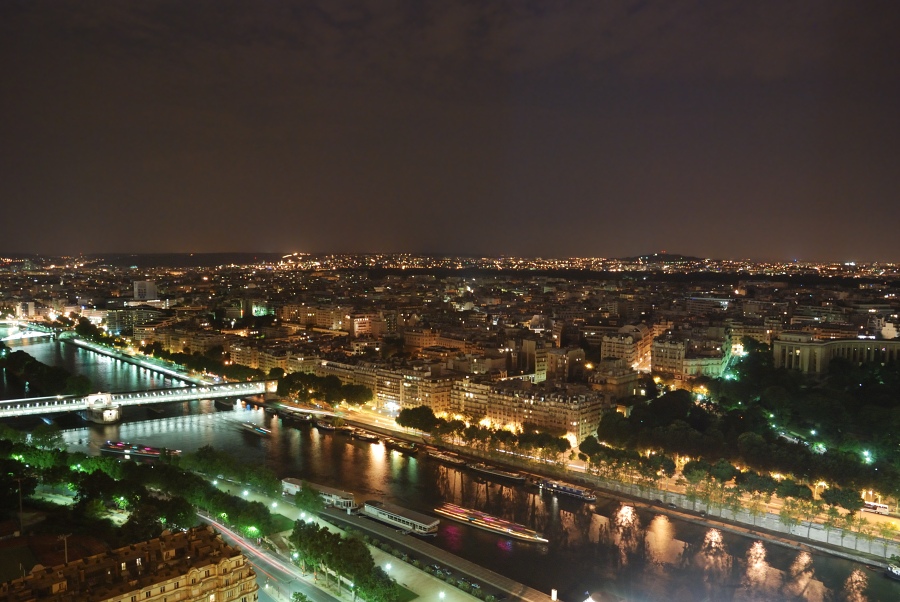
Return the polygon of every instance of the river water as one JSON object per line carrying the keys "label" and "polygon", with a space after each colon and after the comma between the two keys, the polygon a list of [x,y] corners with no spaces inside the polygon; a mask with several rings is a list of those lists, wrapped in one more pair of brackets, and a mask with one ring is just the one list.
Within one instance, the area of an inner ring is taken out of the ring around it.
{"label": "river water", "polygon": [[[522,523],[543,533],[550,543],[538,545],[511,540],[444,519],[433,544],[544,592],[556,588],[565,602],[582,602],[590,592],[596,600],[662,601],[884,601],[900,600],[900,585],[861,565],[825,555],[813,555],[627,506],[601,496],[595,505],[554,497],[529,488],[496,483],[422,457],[409,456],[384,447],[309,428],[294,429],[254,407],[238,402],[233,410],[221,411],[209,400],[145,408],[127,408],[121,425],[84,424],[72,416],[60,420],[70,450],[96,454],[105,440],[123,440],[190,452],[206,444],[232,452],[248,462],[268,466],[281,477],[290,476],[354,492],[358,500],[380,499],[426,513],[446,501],[475,508]],[[137,390],[176,385],[167,377],[54,340],[12,342],[10,347],[24,349],[38,359],[90,377],[96,390],[111,391]],[[239,428],[247,420],[272,429],[271,437],[258,437]],[[22,393],[0,378],[0,394],[5,398],[19,397]]]}

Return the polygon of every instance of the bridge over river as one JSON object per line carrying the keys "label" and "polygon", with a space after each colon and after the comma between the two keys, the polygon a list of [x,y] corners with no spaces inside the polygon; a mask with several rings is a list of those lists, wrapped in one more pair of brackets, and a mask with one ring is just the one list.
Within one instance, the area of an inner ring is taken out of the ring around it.
{"label": "bridge over river", "polygon": [[16,399],[0,401],[0,418],[16,417],[81,411],[86,413],[86,418],[92,421],[105,423],[118,421],[121,417],[121,408],[125,406],[135,406],[206,399],[226,398],[257,395],[274,394],[277,389],[277,379],[256,381],[193,385],[194,386],[121,393],[97,393],[84,396],[58,396]]}
{"label": "bridge over river", "polygon": [[0,325],[12,326],[11,332],[0,340],[5,341],[10,341],[29,338],[49,337],[53,337],[59,334],[63,329],[53,327],[43,324],[21,320],[11,319],[0,320]]}

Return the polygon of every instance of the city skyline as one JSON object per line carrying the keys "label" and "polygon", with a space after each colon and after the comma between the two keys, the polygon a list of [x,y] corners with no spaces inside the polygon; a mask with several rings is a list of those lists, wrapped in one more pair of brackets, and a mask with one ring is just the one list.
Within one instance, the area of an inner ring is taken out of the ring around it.
{"label": "city skyline", "polygon": [[900,75],[894,67],[900,13],[889,3],[798,2],[709,7],[687,2],[611,6],[586,2],[560,6],[458,3],[425,7],[406,3],[306,4],[120,3],[8,3],[0,9],[0,65],[10,93],[0,99],[3,216],[0,251],[60,255],[99,253],[231,252],[411,253],[538,257],[625,257],[660,251],[723,259],[900,262],[890,230],[897,217]]}

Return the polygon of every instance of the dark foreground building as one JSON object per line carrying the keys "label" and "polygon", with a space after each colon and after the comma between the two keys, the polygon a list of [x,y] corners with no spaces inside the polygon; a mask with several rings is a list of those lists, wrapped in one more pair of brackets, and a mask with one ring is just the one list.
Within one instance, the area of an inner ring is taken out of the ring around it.
{"label": "dark foreground building", "polygon": [[35,566],[28,576],[0,584],[0,602],[29,602],[33,601],[66,602],[204,602],[212,601],[256,602],[258,587],[255,573],[240,551],[224,542],[211,527],[196,527],[185,532],[171,533],[165,532],[158,538],[53,567]]}

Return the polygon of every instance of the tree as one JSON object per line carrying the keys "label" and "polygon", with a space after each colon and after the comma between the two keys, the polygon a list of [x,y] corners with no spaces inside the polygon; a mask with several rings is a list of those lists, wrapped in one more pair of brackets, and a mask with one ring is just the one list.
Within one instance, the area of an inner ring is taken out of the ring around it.
{"label": "tree", "polygon": [[732,520],[736,520],[736,514],[743,508],[740,488],[736,487],[728,487],[725,492],[724,499],[724,506],[732,513]]}
{"label": "tree", "polygon": [[158,537],[162,530],[162,518],[158,507],[153,503],[142,503],[131,514],[128,520],[122,527],[122,531],[123,535],[129,543],[144,541]]}
{"label": "tree", "polygon": [[805,500],[812,499],[812,493],[808,486],[801,485],[790,479],[783,479],[778,485],[776,489],[776,495],[782,499],[793,498],[800,500]]}
{"label": "tree", "polygon": [[[686,498],[693,503],[692,509],[696,511],[696,502],[699,496],[698,494],[700,491],[699,486],[708,476],[708,472],[702,468],[701,462],[693,461],[687,463],[683,470],[683,475],[686,482]],[[710,465],[706,464],[707,468]]]}
{"label": "tree", "polygon": [[838,528],[840,523],[841,523],[842,517],[839,510],[834,506],[828,506],[826,509],[826,517],[823,522],[823,526],[826,531],[826,543],[828,543],[829,535],[831,530]]}
{"label": "tree", "polygon": [[789,532],[792,532],[793,528],[800,523],[801,511],[798,500],[789,498],[783,501],[781,509],[779,513],[779,518],[782,523],[789,528]]}
{"label": "tree", "polygon": [[710,476],[721,483],[726,483],[736,477],[740,472],[737,468],[727,461],[723,459],[719,459],[715,464],[710,467],[709,472]]}
{"label": "tree", "polygon": [[340,394],[345,402],[351,405],[361,405],[370,402],[373,398],[373,393],[371,389],[363,385],[355,384],[346,384],[341,387]]}
{"label": "tree", "polygon": [[297,507],[312,514],[316,515],[324,509],[324,501],[319,491],[314,488],[308,482],[303,481],[300,489],[295,495],[295,503]]}
{"label": "tree", "polygon": [[197,515],[194,506],[181,496],[175,496],[169,499],[156,501],[159,509],[162,521],[168,528],[176,528],[187,529],[197,524]]}
{"label": "tree", "polygon": [[857,492],[849,489],[841,489],[837,487],[830,487],[822,492],[821,499],[827,504],[834,506],[839,506],[845,509],[852,514],[863,508],[864,502]]}
{"label": "tree", "polygon": [[897,526],[891,521],[886,521],[884,522],[880,522],[877,527],[879,536],[882,538],[884,550],[883,554],[886,559],[887,557],[887,551],[890,541],[893,540],[897,533]]}
{"label": "tree", "polygon": [[628,447],[632,442],[634,438],[633,428],[630,421],[621,414],[617,412],[610,412],[603,415],[597,429],[597,436],[599,440],[618,447]]}
{"label": "tree", "polygon": [[432,409],[427,406],[424,405],[413,408],[407,408],[401,409],[396,420],[397,424],[406,428],[411,428],[425,432],[432,432],[438,423],[438,419],[436,418]]}
{"label": "tree", "polygon": [[35,428],[31,435],[31,444],[38,448],[47,450],[56,449],[65,449],[66,445],[61,430],[58,426],[45,424],[42,423]]}
{"label": "tree", "polygon": [[807,522],[807,538],[809,538],[811,526],[814,518],[818,515],[822,508],[822,501],[811,499],[801,499],[799,505],[799,509],[802,516]]}

